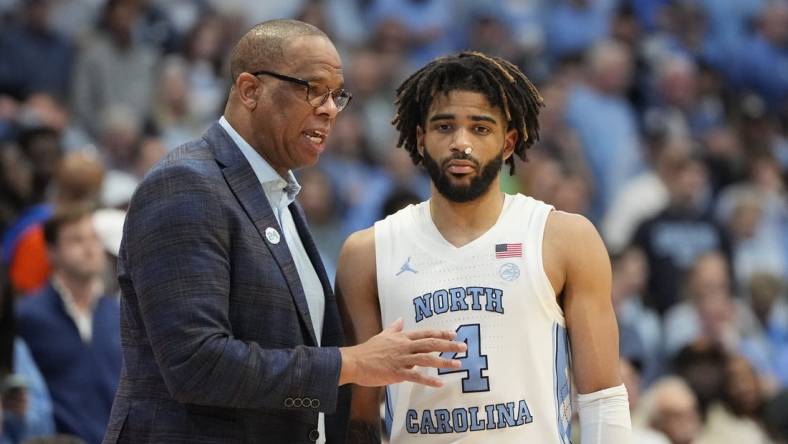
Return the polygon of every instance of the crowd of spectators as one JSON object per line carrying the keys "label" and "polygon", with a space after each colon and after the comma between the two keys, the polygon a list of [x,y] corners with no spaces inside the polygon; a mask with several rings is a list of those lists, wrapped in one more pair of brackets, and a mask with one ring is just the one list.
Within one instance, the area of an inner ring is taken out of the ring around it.
{"label": "crowd of spectators", "polygon": [[541,138],[511,177],[503,171],[503,190],[531,195],[563,210],[584,214],[599,227],[613,260],[613,298],[621,333],[622,373],[629,389],[636,443],[706,444],[788,442],[788,181],[788,0],[0,0],[0,389],[3,421],[0,442],[100,442],[120,370],[119,314],[114,270],[125,208],[138,182],[157,160],[183,142],[198,137],[221,115],[228,89],[228,55],[236,39],[254,23],[286,16],[316,24],[332,38],[342,55],[346,87],[353,92],[353,104],[339,116],[319,165],[297,173],[303,187],[299,198],[331,276],[344,237],[403,206],[429,197],[429,181],[397,144],[392,125],[394,89],[408,75],[434,57],[466,48],[500,56],[518,65],[537,84],[546,103],[540,114]]}

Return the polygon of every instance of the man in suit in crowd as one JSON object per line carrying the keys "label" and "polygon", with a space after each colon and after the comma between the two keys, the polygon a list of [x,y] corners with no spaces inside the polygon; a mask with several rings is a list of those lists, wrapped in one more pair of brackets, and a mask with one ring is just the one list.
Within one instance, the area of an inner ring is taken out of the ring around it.
{"label": "man in suit in crowd", "polygon": [[291,170],[316,163],[338,113],[349,103],[351,95],[343,88],[342,61],[327,35],[311,25],[291,20],[276,20],[258,24],[244,35],[233,50],[230,63],[232,85],[223,117],[198,140],[182,145],[160,162],[141,183],[129,207],[119,261],[119,280],[122,292],[121,325],[124,365],[104,443],[255,443],[344,442],[349,404],[345,383],[378,386],[407,380],[438,387],[440,381],[420,375],[413,366],[458,367],[459,361],[442,359],[431,352],[464,351],[466,345],[452,341],[453,332],[432,330],[403,332],[401,319],[367,342],[343,348],[343,334],[336,301],[301,211],[294,199],[300,188]]}
{"label": "man in suit in crowd", "polygon": [[[43,232],[53,273],[45,286],[36,293],[20,299],[15,308],[17,333],[29,347],[32,356],[46,383],[48,394],[42,396],[47,398],[51,395],[51,412],[57,432],[76,436],[88,444],[99,444],[106,429],[120,374],[121,352],[119,325],[119,308],[117,298],[106,292],[102,280],[106,265],[105,254],[95,228],[91,207],[82,203],[58,207],[43,225]],[[40,401],[42,394],[30,391]],[[20,442],[26,441],[25,436],[16,435]],[[3,431],[14,437],[8,429]]]}

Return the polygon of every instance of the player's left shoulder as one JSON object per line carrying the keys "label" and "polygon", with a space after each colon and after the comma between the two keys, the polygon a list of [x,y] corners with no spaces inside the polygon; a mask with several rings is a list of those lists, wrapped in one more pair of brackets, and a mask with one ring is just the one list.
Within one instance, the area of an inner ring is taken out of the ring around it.
{"label": "player's left shoulder", "polygon": [[591,221],[584,216],[579,214],[566,212],[558,210],[555,210],[550,212],[545,225],[545,243],[564,249],[568,249],[576,251],[585,247],[593,247],[603,246],[600,235],[598,231]]}

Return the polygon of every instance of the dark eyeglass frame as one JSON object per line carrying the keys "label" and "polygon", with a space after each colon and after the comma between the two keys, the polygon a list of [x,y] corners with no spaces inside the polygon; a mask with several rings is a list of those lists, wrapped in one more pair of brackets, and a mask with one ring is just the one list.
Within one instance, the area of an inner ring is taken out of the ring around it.
{"label": "dark eyeglass frame", "polygon": [[[317,108],[325,104],[329,96],[331,96],[338,111],[344,110],[349,104],[352,98],[352,93],[344,88],[334,89],[330,89],[325,93],[310,100],[310,94],[312,87],[310,83],[306,80],[266,70],[262,70],[251,73],[253,76],[268,75],[281,80],[297,84],[306,87],[306,101],[315,108]],[[344,104],[337,100],[343,97],[348,97]],[[313,101],[318,100],[317,103]]]}

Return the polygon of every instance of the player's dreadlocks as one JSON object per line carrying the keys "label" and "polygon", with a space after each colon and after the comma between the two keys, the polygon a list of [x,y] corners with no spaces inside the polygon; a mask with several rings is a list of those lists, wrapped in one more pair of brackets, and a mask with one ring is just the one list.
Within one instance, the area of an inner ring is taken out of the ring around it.
{"label": "player's dreadlocks", "polygon": [[[423,159],[417,148],[417,126],[424,128],[427,115],[433,100],[437,95],[446,94],[457,89],[481,93],[486,97],[490,104],[503,110],[507,123],[507,130],[517,129],[518,139],[513,152],[524,161],[526,157],[526,149],[539,139],[539,126],[537,118],[543,99],[536,88],[524,74],[513,64],[500,58],[486,55],[478,52],[463,52],[456,55],[437,58],[413,74],[397,88],[395,104],[397,113],[392,123],[400,133],[397,146],[407,149],[415,165]],[[511,156],[507,161],[510,166],[510,174],[514,174],[514,160]]]}

